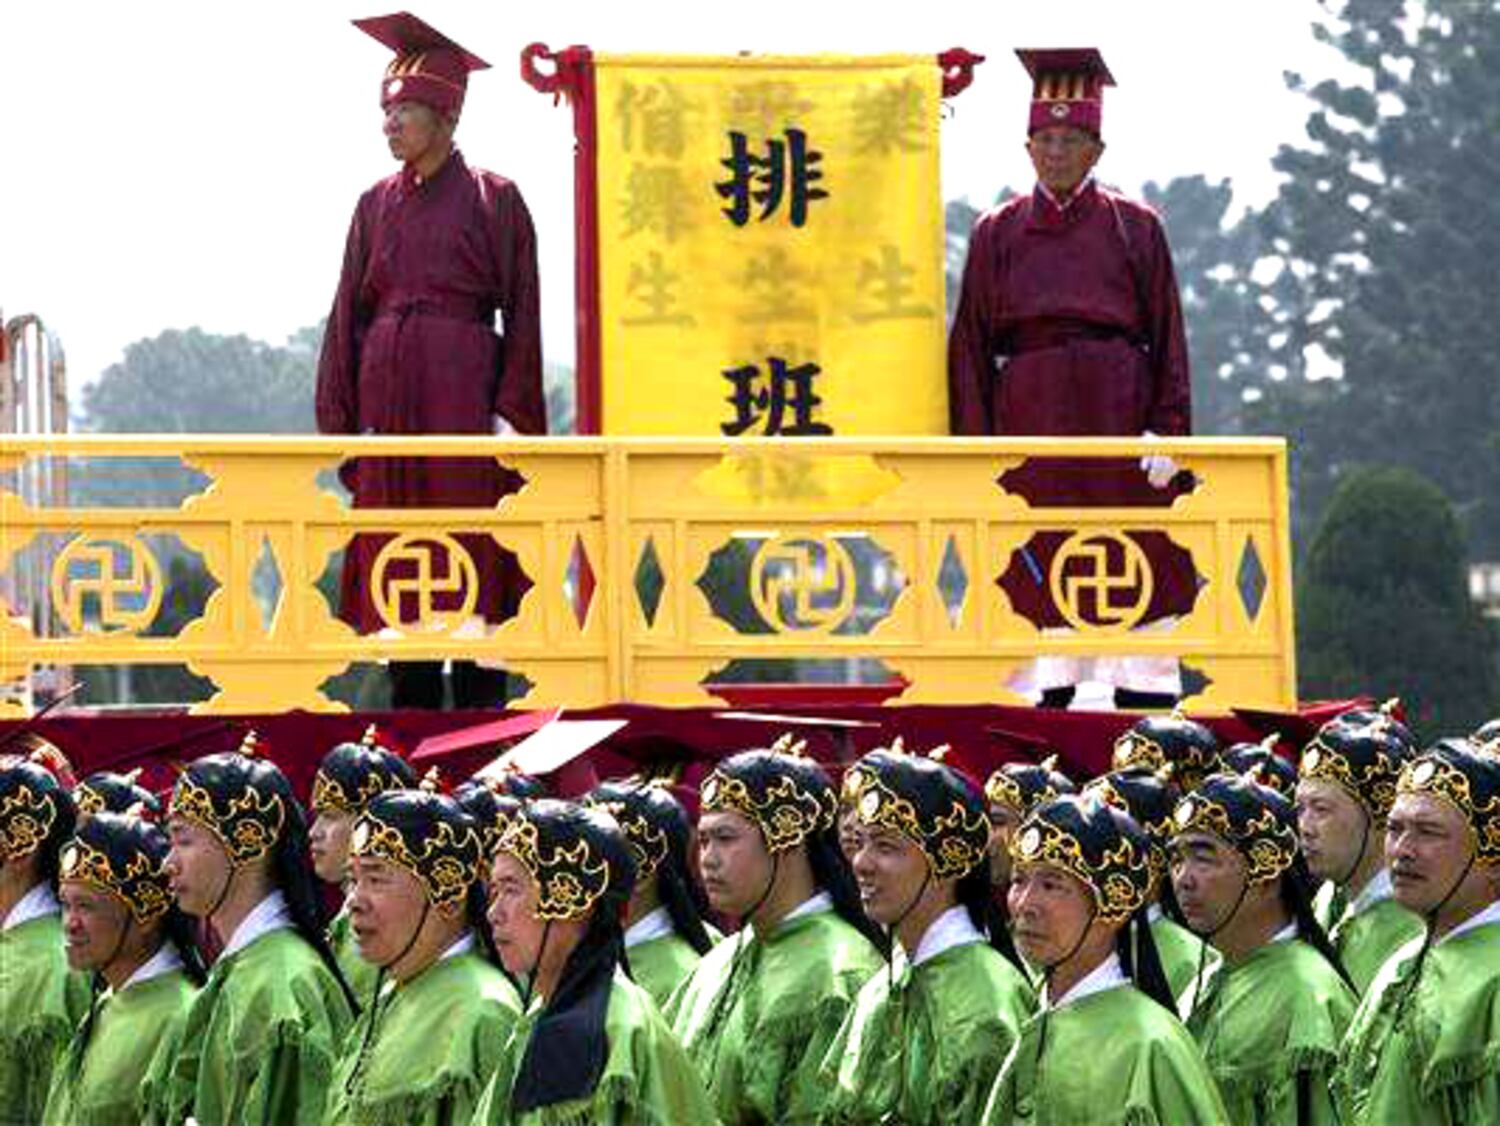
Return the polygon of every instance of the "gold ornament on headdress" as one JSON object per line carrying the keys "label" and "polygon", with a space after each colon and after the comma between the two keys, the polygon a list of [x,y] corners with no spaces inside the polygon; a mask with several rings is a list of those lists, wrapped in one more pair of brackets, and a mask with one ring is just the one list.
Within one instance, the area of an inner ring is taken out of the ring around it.
{"label": "gold ornament on headdress", "polygon": [[200,825],[216,837],[229,855],[232,865],[238,866],[268,855],[279,839],[286,816],[281,799],[275,794],[261,794],[248,787],[220,812],[211,793],[194,781],[190,774],[184,773],[179,779],[171,798],[169,816],[180,817]]}
{"label": "gold ornament on headdress", "polygon": [[60,855],[59,868],[61,880],[87,883],[115,897],[124,903],[137,923],[147,924],[165,914],[172,902],[167,875],[163,866],[155,864],[143,853],[135,853],[123,872],[117,871],[111,857],[87,843],[75,837],[65,845]]}
{"label": "gold ornament on headdress", "polygon": [[1237,823],[1227,807],[1200,789],[1183,798],[1177,805],[1173,817],[1173,828],[1178,835],[1196,832],[1216,836],[1241,853],[1247,864],[1246,878],[1250,886],[1259,885],[1278,879],[1294,862],[1299,846],[1295,832],[1279,820],[1272,809],[1264,807],[1249,821]]}
{"label": "gold ornament on headdress", "polygon": [[1378,749],[1370,761],[1363,763],[1354,762],[1339,748],[1326,741],[1321,730],[1303,751],[1298,766],[1299,778],[1335,783],[1365,808],[1374,820],[1383,821],[1394,803],[1402,762]]}
{"label": "gold ornament on headdress", "polygon": [[[73,790],[73,797],[78,813],[91,815],[104,811],[107,803],[105,797],[90,785],[86,778]],[[122,781],[128,785],[137,785],[143,768],[137,767],[121,775]]]}
{"label": "gold ornament on headdress", "polygon": [[[989,806],[1004,806],[1012,809],[1023,817],[1035,806],[1058,795],[1060,791],[1052,784],[1051,777],[1057,770],[1058,755],[1054,753],[1047,756],[1034,766],[1041,771],[1046,781],[1029,799],[1024,789],[1012,774],[1003,767],[991,773],[985,784],[984,794]],[[1018,764],[1024,767],[1032,764]]]}
{"label": "gold ornament on headdress", "polygon": [[544,855],[537,824],[523,816],[513,823],[501,839],[499,850],[515,857],[530,873],[538,888],[536,916],[544,920],[568,921],[585,918],[595,903],[608,890],[610,882],[610,865],[603,856],[596,856],[589,841],[581,836],[572,847],[556,849]]}
{"label": "gold ornament on headdress", "polygon": [[1094,897],[1099,918],[1112,924],[1125,921],[1148,900],[1159,874],[1150,852],[1142,852],[1130,838],[1122,837],[1114,847],[1105,851],[1097,862],[1090,861],[1079,838],[1061,826],[1033,815],[1012,839],[1009,847],[1013,862],[1019,864],[1050,864],[1071,873],[1090,889]]}
{"label": "gold ornament on headdress", "polygon": [[53,828],[57,815],[57,804],[46,795],[35,791],[28,785],[22,784],[11,794],[0,799],[0,855],[9,860],[24,858],[39,849]]}
{"label": "gold ornament on headdress", "polygon": [[431,904],[440,909],[461,908],[472,885],[478,877],[482,847],[479,835],[473,827],[465,826],[460,833],[446,820],[430,824],[417,852],[399,829],[367,811],[360,816],[351,835],[350,855],[381,859],[404,869],[421,883]]}
{"label": "gold ornament on headdress", "polygon": [[[311,793],[310,805],[314,812],[330,812],[356,814],[364,810],[373,799],[393,787],[392,782],[374,771],[367,772],[354,793],[350,794],[343,785],[320,766],[315,775]],[[376,724],[369,724],[359,742],[360,746],[371,749],[380,748]]]}
{"label": "gold ornament on headdress", "polygon": [[786,732],[773,742],[769,749],[773,753],[784,754],[794,758],[807,759],[811,757],[807,751],[808,744],[806,738],[800,738],[791,732]]}
{"label": "gold ornament on headdress", "polygon": [[830,804],[819,792],[803,789],[790,774],[779,776],[758,798],[743,780],[716,770],[705,781],[701,789],[702,809],[707,812],[720,811],[735,812],[749,819],[760,828],[768,850],[773,853],[796,847],[817,832],[831,828],[837,819],[836,799]]}
{"label": "gold ornament on headdress", "polygon": [[[1463,770],[1435,755],[1423,754],[1403,767],[1396,789],[1399,794],[1430,794],[1448,802],[1465,818],[1477,862],[1486,867],[1500,866],[1500,791],[1481,796],[1474,793],[1470,777]],[[1492,765],[1492,760],[1481,758],[1488,765]]]}
{"label": "gold ornament on headdress", "polygon": [[[583,802],[586,806],[607,812],[617,823],[627,839],[636,863],[636,882],[638,886],[652,875],[667,856],[669,849],[669,834],[625,801],[608,798],[587,797]],[[665,788],[654,779],[643,783],[635,782],[638,787],[644,789]]]}
{"label": "gold ornament on headdress", "polygon": [[991,826],[986,814],[970,811],[958,800],[952,800],[947,813],[924,818],[916,804],[888,786],[878,769],[862,772],[860,789],[855,805],[859,820],[865,825],[888,829],[905,837],[918,847],[928,860],[935,878],[941,880],[963,876],[985,858]]}

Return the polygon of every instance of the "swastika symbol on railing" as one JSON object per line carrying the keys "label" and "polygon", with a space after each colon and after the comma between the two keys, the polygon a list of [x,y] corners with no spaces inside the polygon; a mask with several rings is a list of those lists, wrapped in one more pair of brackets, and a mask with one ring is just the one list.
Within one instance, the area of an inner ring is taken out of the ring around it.
{"label": "swastika symbol on railing", "polygon": [[749,579],[752,602],[764,620],[779,632],[830,632],[847,620],[856,600],[856,567],[846,547],[834,538],[824,536],[790,539],[777,535],[763,544],[752,562]]}
{"label": "swastika symbol on railing", "polygon": [[[150,624],[159,609],[164,590],[159,564],[150,549],[138,540],[78,539],[72,540],[53,562],[50,578],[52,604],[68,629],[75,634],[85,632],[85,601],[93,598],[98,616],[93,624],[99,632],[138,632]],[[116,570],[117,555],[123,553],[127,562],[123,570]]]}
{"label": "swastika symbol on railing", "polygon": [[1075,533],[1058,548],[1050,566],[1049,586],[1056,608],[1069,623],[1078,630],[1120,632],[1131,629],[1144,618],[1153,594],[1154,578],[1150,562],[1142,548],[1130,537],[1110,532]]}
{"label": "swastika symbol on railing", "polygon": [[[398,627],[405,621],[417,620],[443,631],[451,631],[473,614],[479,592],[478,571],[473,557],[455,538],[441,533],[414,533],[398,536],[382,547],[376,556],[370,572],[371,599],[376,610],[387,625]],[[440,611],[435,603],[439,595],[458,595],[459,605]],[[410,599],[416,616],[403,619],[404,599]],[[400,573],[391,576],[391,568],[398,568]]]}

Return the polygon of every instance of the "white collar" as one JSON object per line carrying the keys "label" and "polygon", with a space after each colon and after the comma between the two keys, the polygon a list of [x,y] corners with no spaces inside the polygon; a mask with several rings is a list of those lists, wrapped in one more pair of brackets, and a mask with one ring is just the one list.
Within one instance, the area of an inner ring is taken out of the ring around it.
{"label": "white collar", "polygon": [[1128,984],[1129,980],[1124,974],[1118,955],[1112,952],[1108,957],[1063,995],[1054,1002],[1044,997],[1045,1008],[1057,1009],[1065,1005],[1072,1004],[1094,994]]}
{"label": "white collar", "polygon": [[1147,914],[1147,919],[1148,925],[1154,925],[1164,917],[1164,912],[1159,903],[1152,903],[1148,905]]}
{"label": "white collar", "polygon": [[1384,900],[1393,898],[1394,890],[1389,870],[1382,865],[1359,892],[1349,903],[1348,912],[1351,916],[1364,912]]}
{"label": "white collar", "polygon": [[274,890],[264,898],[245,916],[226,943],[219,958],[227,958],[269,932],[292,926],[291,916],[283,893],[279,890]]}
{"label": "white collar", "polygon": [[1269,938],[1267,945],[1294,939],[1297,935],[1297,926],[1295,921],[1289,923]]}
{"label": "white collar", "polygon": [[1439,940],[1437,944],[1442,944],[1466,932],[1482,926],[1500,923],[1500,900],[1491,903],[1483,909],[1457,925]]}
{"label": "white collar", "polygon": [[674,933],[670,915],[665,906],[658,906],[629,926],[624,933],[624,946],[628,949],[650,941],[669,936]]}
{"label": "white collar", "polygon": [[1060,199],[1039,180],[1036,186],[1039,193],[1061,211],[1066,211],[1081,195],[1093,181],[1094,177],[1091,173],[1078,183],[1066,199]]}
{"label": "white collar", "polygon": [[153,956],[135,970],[120,988],[119,992],[181,968],[184,964],[170,942],[164,942]]}
{"label": "white collar", "polygon": [[471,930],[465,930],[439,955],[437,962],[472,951],[475,945],[475,940]]}
{"label": "white collar", "polygon": [[61,906],[47,881],[42,881],[28,890],[12,908],[0,926],[0,931],[8,931],[34,919],[50,914],[60,913]]}
{"label": "white collar", "polygon": [[830,895],[824,891],[819,891],[785,915],[778,926],[783,925],[797,918],[833,909],[833,903]]}
{"label": "white collar", "polygon": [[922,937],[910,962],[912,969],[954,947],[985,941],[984,936],[974,925],[967,909],[962,906],[956,906],[947,910],[931,923]]}

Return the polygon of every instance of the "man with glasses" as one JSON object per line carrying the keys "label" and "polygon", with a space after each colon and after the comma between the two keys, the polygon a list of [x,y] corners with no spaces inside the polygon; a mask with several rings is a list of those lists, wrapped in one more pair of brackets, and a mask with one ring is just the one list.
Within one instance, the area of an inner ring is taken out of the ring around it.
{"label": "man with glasses", "polygon": [[[950,423],[954,434],[1097,436],[1186,435],[1191,429],[1189,363],[1177,285],[1163,226],[1150,209],[1098,184],[1091,174],[1105,147],[1101,135],[1102,93],[1114,81],[1097,50],[1019,50],[1034,85],[1026,147],[1038,179],[1033,192],[1009,200],[980,217],[972,233],[959,305],[949,341]],[[1005,488],[1022,493],[1033,506],[1163,505],[1175,498],[1176,466],[1160,455],[1136,462],[1036,459],[1005,477]],[[1044,658],[1023,671],[1012,687],[1033,694],[1043,706],[1068,706],[1076,685],[1093,680],[1114,686],[1116,707],[1168,707],[1181,693],[1180,671],[1175,657]],[[1069,626],[1048,593],[1049,563],[1067,537],[1066,531],[1040,533],[1022,550],[1001,582],[1017,612],[1045,630]],[[1192,609],[1196,581],[1190,558],[1159,532],[1130,534],[1150,561],[1156,583],[1141,621],[1164,626]]]}

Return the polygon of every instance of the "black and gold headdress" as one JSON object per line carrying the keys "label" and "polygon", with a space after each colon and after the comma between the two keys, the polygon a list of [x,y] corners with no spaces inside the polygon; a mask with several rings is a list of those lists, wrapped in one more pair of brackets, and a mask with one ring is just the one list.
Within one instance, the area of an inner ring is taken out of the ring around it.
{"label": "black and gold headdress", "polygon": [[1257,780],[1270,787],[1289,800],[1294,800],[1298,776],[1297,768],[1274,750],[1278,736],[1272,733],[1259,743],[1241,743],[1233,745],[1225,751],[1223,756],[1226,768],[1237,774],[1255,776]]}
{"label": "black and gold headdress", "polygon": [[1396,792],[1403,794],[1430,794],[1445,800],[1459,811],[1470,827],[1476,861],[1487,867],[1500,866],[1500,762],[1478,752],[1466,740],[1444,739],[1415,757],[1402,769]]}
{"label": "black and gold headdress", "polygon": [[842,808],[853,811],[866,776],[877,764],[907,754],[901,736],[896,736],[888,747],[877,748],[867,753],[846,768],[840,782],[840,803]]}
{"label": "black and gold headdress", "polygon": [[1076,788],[1070,779],[1057,769],[1058,755],[1052,754],[1037,763],[1010,762],[1004,764],[990,775],[985,785],[985,798],[991,806],[1007,806],[1023,817],[1038,804],[1055,797],[1076,792]]}
{"label": "black and gold headdress", "polygon": [[420,789],[394,790],[376,796],[356,821],[350,837],[350,856],[384,860],[406,870],[422,884],[430,904],[439,909],[461,910],[472,885],[480,876],[482,848],[478,826],[453,798],[439,793],[431,774]]}
{"label": "black and gold headdress", "polygon": [[628,840],[636,863],[636,883],[645,883],[676,848],[680,854],[685,854],[690,833],[690,827],[686,812],[665,785],[633,779],[603,783],[584,797],[584,805],[604,810],[617,822]]}
{"label": "black and gold headdress", "polygon": [[40,851],[56,856],[56,850],[72,831],[76,814],[71,796],[54,774],[39,763],[27,760],[16,760],[0,768],[0,860],[18,860]]}
{"label": "black and gold headdress", "polygon": [[1479,750],[1483,754],[1500,759],[1500,717],[1489,721],[1480,727],[1470,736],[1470,740]]}
{"label": "black and gold headdress", "polygon": [[1009,844],[1012,861],[1018,865],[1052,865],[1071,873],[1092,891],[1099,919],[1112,923],[1124,922],[1151,899],[1157,875],[1150,845],[1140,827],[1125,813],[1109,805],[1094,794],[1088,792],[1078,795],[1065,795],[1040,804],[1029,814]]}
{"label": "black and gold headdress", "polygon": [[238,751],[207,756],[192,762],[176,780],[167,815],[196,823],[211,832],[225,849],[233,865],[238,866],[267,856],[279,841],[287,824],[291,789],[284,776],[274,764],[260,756],[264,753],[253,732],[249,733]]}
{"label": "black and gold headdress", "polygon": [[488,778],[471,778],[455,789],[452,796],[459,806],[474,819],[480,838],[482,855],[485,862],[492,858],[506,829],[512,824],[523,805],[522,799],[506,792]]}
{"label": "black and gold headdress", "polygon": [[1181,792],[1175,781],[1175,774],[1171,767],[1155,769],[1140,766],[1112,771],[1088,782],[1083,792],[1095,795],[1108,804],[1127,813],[1146,833],[1152,844],[1163,848],[1172,834],[1172,815]]}
{"label": "black and gold headdress", "polygon": [[1168,765],[1172,766],[1174,779],[1186,790],[1196,788],[1206,777],[1223,769],[1218,739],[1209,728],[1188,718],[1180,711],[1175,710],[1168,716],[1151,715],[1143,718],[1117,738],[1113,748],[1112,767],[1117,770],[1138,766],[1159,770]]}
{"label": "black and gold headdress", "polygon": [[527,803],[501,840],[500,851],[516,858],[528,871],[538,887],[536,917],[549,920],[580,920],[599,910],[622,911],[634,885],[634,858],[623,831],[609,814],[600,809],[553,799],[541,799]]}
{"label": "black and gold headdress", "polygon": [[139,809],[149,818],[159,815],[161,808],[160,800],[153,792],[140,785],[141,767],[125,773],[102,771],[89,775],[74,789],[73,796],[80,816],[97,814],[101,812],[124,813]]}
{"label": "black and gold headdress", "polygon": [[314,777],[311,794],[311,808],[316,812],[328,811],[355,814],[362,812],[375,797],[387,791],[412,788],[417,782],[410,767],[396,751],[382,743],[375,725],[370,725],[359,742],[347,742],[336,745],[323,758]]}
{"label": "black and gold headdress", "polygon": [[781,741],[770,749],[741,752],[721,762],[701,785],[702,812],[737,812],[759,827],[769,852],[775,853],[797,847],[816,834],[831,830],[837,819],[838,798],[824,771],[811,759],[802,757],[802,746]]}
{"label": "black and gold headdress", "polygon": [[937,880],[961,877],[985,859],[991,826],[982,800],[956,771],[933,758],[897,753],[865,756],[855,808],[859,819],[864,824],[886,828],[903,835],[923,851]]}
{"label": "black and gold headdress", "polygon": [[170,845],[165,833],[161,828],[142,818],[109,811],[98,811],[80,824],[75,834],[64,846],[60,855],[60,880],[86,883],[105,892],[124,903],[137,923],[145,925],[164,916],[173,903],[165,862]]}
{"label": "black and gold headdress", "polygon": [[1416,754],[1416,746],[1408,730],[1383,710],[1346,713],[1325,724],[1303,750],[1299,764],[1299,777],[1335,783],[1363,806],[1373,820],[1383,821],[1395,800],[1397,783],[1403,768]]}
{"label": "black and gold headdress", "polygon": [[1252,777],[1233,773],[1222,773],[1211,777],[1177,804],[1173,818],[1175,834],[1204,833],[1216,836],[1238,851],[1246,860],[1248,884],[1257,885],[1278,879],[1295,861],[1299,849],[1294,808],[1284,796],[1270,786]]}

